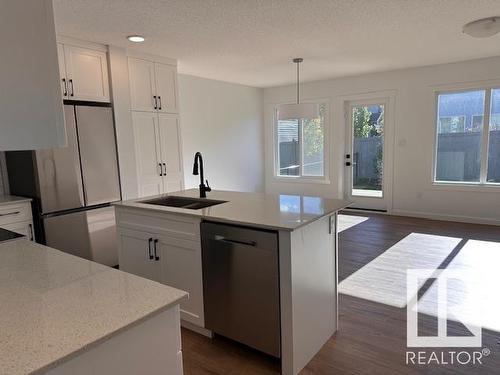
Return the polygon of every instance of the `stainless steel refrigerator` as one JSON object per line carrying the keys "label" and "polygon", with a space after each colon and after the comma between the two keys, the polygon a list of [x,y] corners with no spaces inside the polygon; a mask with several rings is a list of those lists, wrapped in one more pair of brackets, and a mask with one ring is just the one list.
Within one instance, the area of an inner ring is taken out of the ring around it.
{"label": "stainless steel refrigerator", "polygon": [[118,264],[114,210],[110,203],[121,199],[115,135],[112,108],[107,104],[93,105],[68,105],[64,105],[67,137],[67,147],[63,148],[32,151],[15,151],[6,153],[7,167],[11,194],[32,197],[36,240],[49,246],[69,253],[107,265],[114,266]]}

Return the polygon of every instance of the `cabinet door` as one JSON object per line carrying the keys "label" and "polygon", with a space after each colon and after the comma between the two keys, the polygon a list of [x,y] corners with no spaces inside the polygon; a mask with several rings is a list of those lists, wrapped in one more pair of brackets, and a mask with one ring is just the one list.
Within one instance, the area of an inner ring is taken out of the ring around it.
{"label": "cabinet door", "polygon": [[156,93],[159,98],[159,103],[158,111],[166,113],[178,113],[177,88],[177,70],[175,66],[168,65],[159,63],[155,63]]}
{"label": "cabinet door", "polygon": [[66,68],[68,83],[68,99],[105,102],[110,102],[107,60],[106,53],[89,49],[68,45],[64,45],[64,49]]}
{"label": "cabinet door", "polygon": [[129,58],[128,60],[131,101],[131,109],[138,111],[153,111],[157,109],[157,103],[154,98],[155,94],[154,67],[154,63],[145,60],[134,58]]}
{"label": "cabinet door", "polygon": [[201,258],[201,246],[199,242],[163,236],[159,240],[160,259],[162,271],[162,277],[161,282],[165,284],[189,292],[189,298],[181,303],[181,318],[192,323],[204,327],[203,300],[202,267]]}
{"label": "cabinet door", "polygon": [[1,228],[24,235],[25,236],[31,241],[34,241],[33,224],[30,222],[21,222],[19,223],[5,224],[1,225]]}
{"label": "cabinet door", "polygon": [[63,99],[67,99],[68,97],[68,89],[66,77],[66,70],[64,54],[64,45],[61,43],[57,43],[58,63],[60,79],[61,86],[61,90]]}
{"label": "cabinet door", "polygon": [[140,197],[161,194],[163,191],[163,180],[161,174],[161,166],[160,168],[161,159],[157,119],[157,114],[149,112],[132,112],[134,138],[135,146],[137,173]]}
{"label": "cabinet door", "polygon": [[161,282],[161,266],[160,262],[154,258],[154,235],[146,232],[118,228],[119,256],[119,266],[121,270],[152,280]]}
{"label": "cabinet door", "polygon": [[183,173],[181,151],[181,138],[180,123],[178,115],[166,114],[159,114],[158,118],[159,128],[161,156],[161,162],[164,163],[164,170],[167,174],[163,177],[164,181],[164,193],[182,190],[183,188]]}

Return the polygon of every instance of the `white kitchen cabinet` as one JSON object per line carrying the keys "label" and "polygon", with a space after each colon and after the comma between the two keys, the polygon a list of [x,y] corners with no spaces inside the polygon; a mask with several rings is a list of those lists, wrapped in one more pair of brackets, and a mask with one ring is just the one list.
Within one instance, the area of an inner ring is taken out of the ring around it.
{"label": "white kitchen cabinet", "polygon": [[181,153],[180,124],[178,116],[169,114],[159,114],[152,112],[137,112],[133,111],[132,116],[139,190],[140,197],[181,190],[183,187],[183,174]]}
{"label": "white kitchen cabinet", "polygon": [[16,201],[18,198],[11,196],[0,196],[0,227],[26,236],[29,240],[34,241],[34,236],[33,225],[30,200],[24,200]]}
{"label": "white kitchen cabinet", "polygon": [[58,43],[59,67],[60,72],[63,96],[64,99],[88,101],[106,102],[110,101],[108,70],[107,56],[105,52],[68,44]]}
{"label": "white kitchen cabinet", "polygon": [[[185,291],[189,293],[189,298],[181,303],[181,319],[202,328],[204,327],[203,299],[203,290],[200,235],[199,230],[200,220],[196,218],[190,218],[161,214],[139,210],[124,209],[120,205],[115,206],[119,244],[119,264],[121,270],[154,280]],[[153,238],[152,247],[153,260],[149,259],[149,238]]]}
{"label": "white kitchen cabinet", "polygon": [[119,261],[120,269],[139,276],[160,282],[162,279],[161,268],[161,264],[154,254],[154,246],[156,245],[158,250],[157,242],[154,245],[155,235],[151,233],[127,229],[120,229],[118,232],[119,248]]}
{"label": "white kitchen cabinet", "polygon": [[139,186],[139,196],[145,196],[161,194],[163,191],[163,177],[161,159],[160,140],[158,128],[158,119],[157,114],[149,112],[132,112],[132,119],[135,148],[137,171]]}
{"label": "white kitchen cabinet", "polygon": [[158,123],[161,149],[161,158],[163,165],[163,179],[164,183],[163,190],[165,193],[182,190],[183,186],[183,173],[181,147],[181,136],[180,121],[178,115],[166,114],[159,114],[159,119]]}
{"label": "white kitchen cabinet", "polygon": [[178,90],[177,81],[177,67],[160,63],[155,63],[156,91],[159,102],[158,111],[166,113],[178,113],[178,106],[177,99],[178,95],[177,90]]}
{"label": "white kitchen cabinet", "polygon": [[176,66],[161,63],[133,57],[129,57],[128,61],[129,69],[130,92],[131,98],[131,109],[135,111],[150,111],[166,113],[178,113],[177,70]]}
{"label": "white kitchen cabinet", "polygon": [[164,236],[159,236],[158,246],[159,246],[161,266],[162,270],[161,275],[161,282],[167,285],[189,292],[189,299],[181,303],[181,313],[182,319],[196,325],[203,326],[203,296],[202,294],[203,286],[201,274],[202,267],[201,260],[201,246],[199,242],[185,240]]}
{"label": "white kitchen cabinet", "polygon": [[2,53],[0,61],[0,151],[16,150],[28,150],[64,147],[66,142],[65,127],[57,58],[57,50],[52,0],[40,0],[38,1],[1,1],[0,26]]}
{"label": "white kitchen cabinet", "polygon": [[154,63],[149,61],[135,58],[128,58],[129,72],[129,76],[131,100],[131,109],[135,111],[153,111],[157,109],[157,102],[155,90],[156,90],[155,86]]}

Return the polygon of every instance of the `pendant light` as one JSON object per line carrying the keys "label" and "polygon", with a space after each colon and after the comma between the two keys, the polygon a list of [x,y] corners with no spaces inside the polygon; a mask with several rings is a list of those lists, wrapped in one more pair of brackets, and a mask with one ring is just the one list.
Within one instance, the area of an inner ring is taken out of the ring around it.
{"label": "pendant light", "polygon": [[300,103],[300,84],[299,67],[303,60],[302,58],[295,58],[291,61],[297,65],[297,99],[296,103],[292,104],[286,104],[278,106],[278,120],[285,120],[308,119],[316,119],[319,115],[319,108],[317,104],[311,103]]}

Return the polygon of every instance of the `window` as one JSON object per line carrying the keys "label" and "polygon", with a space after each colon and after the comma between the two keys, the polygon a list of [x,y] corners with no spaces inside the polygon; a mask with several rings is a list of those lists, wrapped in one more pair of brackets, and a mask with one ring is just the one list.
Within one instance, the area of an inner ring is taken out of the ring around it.
{"label": "window", "polygon": [[327,103],[319,103],[319,117],[315,119],[303,119],[280,121],[276,120],[277,150],[277,156],[276,175],[280,177],[304,177],[321,178],[325,176],[325,122],[327,107]]}
{"label": "window", "polygon": [[439,93],[437,99],[437,141],[435,173],[435,182],[442,182],[485,184],[500,182],[500,89],[483,89],[459,92]]}

